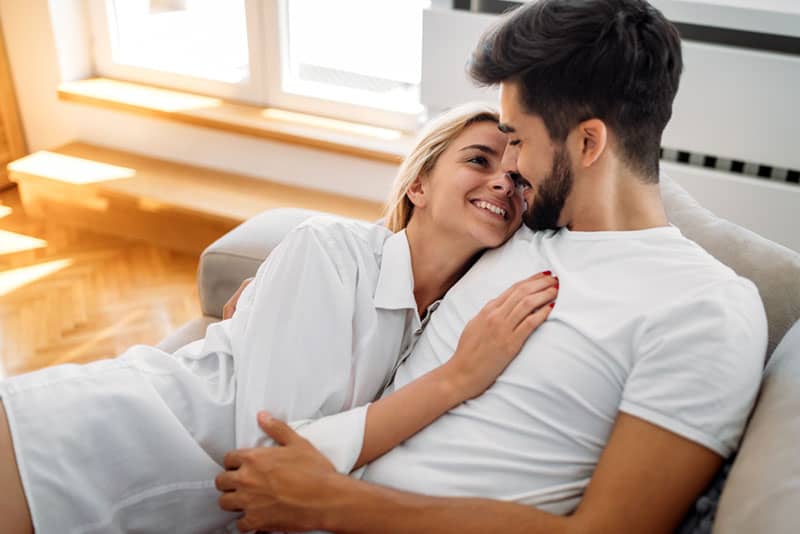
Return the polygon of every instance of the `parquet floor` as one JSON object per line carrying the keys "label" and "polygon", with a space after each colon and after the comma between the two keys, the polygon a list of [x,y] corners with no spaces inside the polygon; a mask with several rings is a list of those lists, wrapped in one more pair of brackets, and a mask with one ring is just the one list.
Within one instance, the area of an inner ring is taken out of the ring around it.
{"label": "parquet floor", "polygon": [[97,234],[25,217],[16,188],[0,192],[0,378],[59,363],[84,362],[115,355],[136,343],[154,344],[183,323],[200,315],[196,284],[197,257],[135,242]]}

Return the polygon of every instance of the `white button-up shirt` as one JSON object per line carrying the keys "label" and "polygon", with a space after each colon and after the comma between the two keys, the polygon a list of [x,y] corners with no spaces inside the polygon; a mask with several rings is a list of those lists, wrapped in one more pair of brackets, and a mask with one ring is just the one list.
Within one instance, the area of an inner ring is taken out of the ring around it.
{"label": "white button-up shirt", "polygon": [[352,438],[357,445],[337,449],[340,455],[330,452],[339,470],[348,471],[359,454],[363,433],[366,405],[380,394],[399,364],[410,352],[419,336],[414,334],[424,326],[418,314],[413,293],[414,284],[408,242],[404,231],[394,234],[382,226],[332,217],[315,217],[302,224],[286,237],[259,269],[254,281],[243,292],[230,326],[236,371],[236,447],[248,447],[265,442],[263,431],[257,426],[256,413],[264,409],[279,419],[291,422],[319,448],[325,451],[333,421],[325,419],[312,423],[307,421],[342,412],[341,418],[353,421],[349,426],[360,429]]}

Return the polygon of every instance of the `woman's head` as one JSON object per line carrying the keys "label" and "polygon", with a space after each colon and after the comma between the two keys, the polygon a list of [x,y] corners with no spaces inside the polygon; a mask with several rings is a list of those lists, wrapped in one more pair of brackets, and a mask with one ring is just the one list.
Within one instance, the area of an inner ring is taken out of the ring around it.
{"label": "woman's head", "polygon": [[497,129],[499,115],[495,109],[485,104],[471,103],[450,110],[432,120],[422,129],[412,150],[400,166],[385,212],[386,223],[390,230],[396,232],[406,227],[413,217],[431,219],[438,225],[452,226],[455,232],[464,231],[485,247],[497,246],[506,240],[520,225],[522,197],[515,190],[515,183],[502,169],[502,158],[506,143],[506,135]]}

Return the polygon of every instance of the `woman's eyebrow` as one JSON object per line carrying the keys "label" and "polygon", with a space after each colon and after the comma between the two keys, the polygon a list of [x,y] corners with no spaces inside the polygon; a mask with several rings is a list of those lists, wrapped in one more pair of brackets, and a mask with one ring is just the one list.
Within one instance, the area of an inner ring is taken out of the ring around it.
{"label": "woman's eyebrow", "polygon": [[498,152],[492,148],[488,146],[480,144],[474,144],[462,148],[458,151],[464,151],[472,149],[476,149],[494,156],[498,156]]}

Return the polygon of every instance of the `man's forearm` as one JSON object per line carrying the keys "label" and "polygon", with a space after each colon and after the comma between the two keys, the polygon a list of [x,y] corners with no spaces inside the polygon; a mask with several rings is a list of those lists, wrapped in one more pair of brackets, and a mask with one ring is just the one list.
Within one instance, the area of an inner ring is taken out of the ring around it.
{"label": "man's forearm", "polygon": [[378,532],[389,534],[415,534],[421,532],[433,534],[484,534],[488,532],[502,532],[506,534],[566,533],[571,529],[574,518],[556,516],[528,506],[495,500],[472,498],[442,498],[419,495],[393,490],[340,475],[332,474],[326,484],[330,498],[319,503],[320,527],[328,531],[345,534],[367,534]]}

